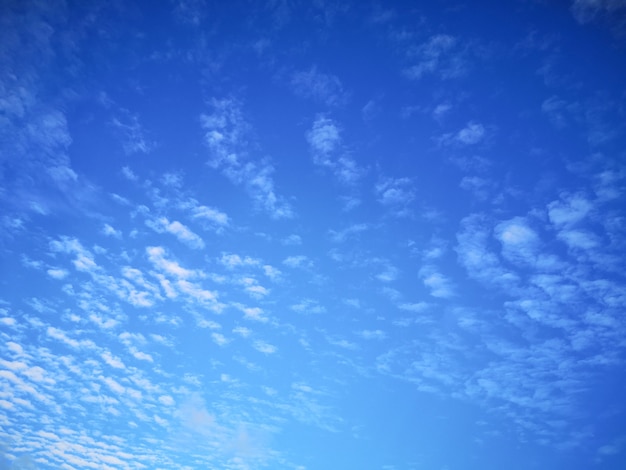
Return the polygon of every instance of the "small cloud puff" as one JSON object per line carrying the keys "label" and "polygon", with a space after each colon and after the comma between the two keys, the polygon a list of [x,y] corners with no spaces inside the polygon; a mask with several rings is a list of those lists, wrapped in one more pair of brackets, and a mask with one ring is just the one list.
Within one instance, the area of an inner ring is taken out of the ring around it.
{"label": "small cloud puff", "polygon": [[65,279],[68,275],[69,274],[67,270],[59,268],[51,268],[47,270],[47,274],[54,279],[60,280]]}
{"label": "small cloud puff", "polygon": [[339,127],[333,120],[324,116],[318,116],[314,122],[311,130],[307,132],[306,137],[311,149],[313,157],[314,163],[331,169],[335,177],[343,183],[348,184],[354,184],[362,175],[364,171],[353,159],[345,155],[335,155],[339,148],[341,141]]}
{"label": "small cloud puff", "polygon": [[122,235],[121,231],[117,230],[110,225],[105,223],[102,229],[102,233],[107,236],[113,237],[119,239],[123,236]]}
{"label": "small cloud puff", "polygon": [[291,268],[309,268],[312,266],[312,262],[307,256],[301,255],[295,256],[289,256],[283,260],[283,264]]}
{"label": "small cloud puff", "polygon": [[456,47],[458,42],[456,38],[452,36],[444,34],[438,34],[432,36],[425,42],[409,51],[409,59],[417,59],[417,63],[409,67],[404,71],[407,78],[412,79],[420,79],[429,74],[435,74],[445,79],[460,77],[465,71],[466,67],[463,51],[459,51]]}
{"label": "small cloud puff", "polygon": [[283,239],[282,242],[285,245],[298,245],[302,244],[302,240],[300,236],[296,234],[291,234]]}
{"label": "small cloud puff", "polygon": [[228,215],[216,209],[209,207],[201,205],[194,208],[193,214],[195,218],[206,220],[218,226],[223,227],[229,225],[229,219]]}
{"label": "small cloud puff", "polygon": [[277,351],[277,347],[273,345],[260,340],[258,340],[253,343],[253,347],[258,351],[264,354],[268,355],[273,354]]}
{"label": "small cloud puff", "polygon": [[232,99],[213,99],[210,103],[213,112],[201,115],[200,120],[205,133],[205,142],[211,154],[208,164],[212,168],[220,171],[235,184],[244,186],[256,205],[269,213],[271,217],[278,219],[294,217],[291,205],[276,193],[274,181],[272,175],[274,168],[268,159],[254,161],[247,159],[248,149],[250,144],[247,140],[250,127],[243,117],[240,103]]}
{"label": "small cloud puff", "polygon": [[395,216],[404,216],[409,215],[408,205],[415,199],[415,193],[413,183],[409,178],[388,178],[381,181],[376,185],[375,189],[377,197],[379,203],[390,208]]}
{"label": "small cloud puff", "polygon": [[560,201],[554,201],[548,205],[548,214],[551,222],[558,227],[570,226],[582,220],[593,208],[592,203],[580,194],[576,194],[572,195],[568,194],[563,194]]}
{"label": "small cloud puff", "polygon": [[455,133],[448,133],[444,134],[437,139],[440,145],[453,146],[467,146],[476,145],[484,139],[486,132],[485,127],[480,123],[469,121],[464,128]]}
{"label": "small cloud puff", "polygon": [[332,119],[322,116],[318,116],[314,122],[312,128],[306,135],[308,142],[316,158],[316,163],[323,164],[327,164],[327,155],[336,150],[340,142],[340,137],[339,128]]}
{"label": "small cloud puff", "polygon": [[297,304],[291,305],[291,309],[299,313],[314,314],[321,314],[326,312],[326,308],[318,303],[319,302],[309,299],[304,299]]}
{"label": "small cloud puff", "polygon": [[495,231],[498,238],[502,243],[504,245],[520,245],[524,244],[535,243],[538,238],[536,234],[526,223],[524,219],[518,217],[497,225]]}
{"label": "small cloud puff", "polygon": [[200,249],[204,248],[204,241],[196,234],[183,224],[177,221],[169,222],[167,218],[163,217],[158,220],[158,222],[164,230],[174,235],[182,242],[194,249]]}
{"label": "small cloud puff", "polygon": [[230,342],[230,340],[226,338],[223,334],[215,332],[211,334],[211,338],[216,345],[220,346],[224,346]]}
{"label": "small cloud puff", "polygon": [[147,247],[146,250],[148,258],[153,265],[161,271],[178,279],[184,279],[193,278],[198,275],[195,271],[184,268],[174,261],[169,260],[165,258],[165,249],[162,247]]}
{"label": "small cloud puff", "polygon": [[446,276],[439,272],[437,270],[434,266],[427,265],[420,269],[419,274],[425,286],[430,289],[430,295],[439,298],[446,298],[453,297],[455,294],[453,286],[450,280]]}
{"label": "small cloud puff", "polygon": [[598,16],[603,14],[618,15],[620,11],[626,9],[626,2],[623,0],[574,0],[570,9],[572,14],[578,22],[582,24],[590,22]]}
{"label": "small cloud puff", "polygon": [[375,330],[363,330],[357,333],[358,335],[367,340],[381,340],[386,338],[387,334],[383,331],[379,329]]}
{"label": "small cloud puff", "polygon": [[494,234],[502,246],[502,255],[511,262],[521,265],[535,264],[539,261],[538,257],[540,244],[540,239],[537,233],[531,228],[528,220],[522,217],[517,217],[500,223],[494,228]]}
{"label": "small cloud puff", "polygon": [[484,126],[482,124],[473,122],[469,122],[466,127],[460,130],[456,136],[456,140],[461,143],[467,145],[471,145],[475,144],[479,142],[483,139],[485,132]]}
{"label": "small cloud puff", "polygon": [[322,73],[317,70],[317,67],[313,66],[309,70],[297,72],[292,75],[291,85],[296,94],[305,98],[309,98],[323,103],[328,106],[336,106],[345,103],[347,96],[343,89],[342,83],[336,75]]}
{"label": "small cloud puff", "polygon": [[259,260],[246,256],[242,258],[240,255],[234,254],[223,253],[218,262],[223,265],[229,269],[233,269],[238,267],[247,266],[255,266],[259,264]]}

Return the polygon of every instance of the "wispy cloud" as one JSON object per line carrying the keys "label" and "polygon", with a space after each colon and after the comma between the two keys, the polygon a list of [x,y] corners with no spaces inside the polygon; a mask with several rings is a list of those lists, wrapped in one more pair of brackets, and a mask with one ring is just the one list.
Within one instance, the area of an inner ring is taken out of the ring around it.
{"label": "wispy cloud", "polygon": [[459,77],[466,73],[467,65],[467,61],[462,50],[458,45],[458,39],[450,35],[444,34],[432,35],[426,42],[425,42],[409,50],[408,57],[410,61],[417,62],[404,70],[405,75],[411,79],[420,79],[427,75],[436,74],[442,78],[447,79]]}
{"label": "wispy cloud", "polygon": [[494,231],[497,238],[502,243],[502,253],[504,257],[517,264],[526,265],[535,265],[538,261],[539,246],[540,240],[538,235],[529,225],[528,221],[521,217],[517,217],[500,223],[495,227]]}
{"label": "wispy cloud", "polygon": [[356,333],[364,339],[369,340],[382,340],[387,338],[387,333],[379,329],[375,330],[362,330]]}
{"label": "wispy cloud", "polygon": [[551,202],[548,206],[548,214],[551,222],[559,227],[564,227],[571,226],[586,217],[588,213],[592,210],[593,206],[589,200],[583,194],[563,194],[561,200]]}
{"label": "wispy cloud", "polygon": [[318,101],[328,106],[336,106],[344,104],[347,100],[347,94],[344,90],[341,81],[334,75],[320,72],[315,65],[309,69],[293,73],[290,84],[295,93],[300,96]]}
{"label": "wispy cloud", "polygon": [[147,247],[146,251],[150,262],[163,273],[178,279],[187,279],[197,277],[198,273],[194,270],[183,268],[180,264],[175,261],[170,260],[165,257],[167,251],[162,247]]}
{"label": "wispy cloud", "polygon": [[253,346],[256,350],[264,354],[269,355],[276,353],[278,348],[275,346],[271,344],[261,340],[258,340],[254,341]]}
{"label": "wispy cloud", "polygon": [[283,260],[283,264],[291,268],[308,268],[312,267],[313,263],[307,256],[303,255],[296,255],[292,256],[289,256]]}
{"label": "wispy cloud", "polygon": [[448,298],[453,297],[455,293],[453,285],[449,278],[437,270],[436,266],[428,265],[420,269],[419,274],[425,287],[427,287],[430,291],[431,296],[441,298]]}
{"label": "wispy cloud", "polygon": [[573,0],[570,10],[577,21],[583,24],[592,21],[597,17],[604,14],[611,15],[619,15],[626,8],[626,4],[621,0]]}
{"label": "wispy cloud", "polygon": [[228,215],[214,208],[201,205],[194,207],[193,212],[194,217],[202,220],[206,220],[220,227],[228,226],[229,222],[229,218]]}
{"label": "wispy cloud", "polygon": [[174,235],[177,239],[191,248],[196,249],[201,249],[205,247],[204,242],[201,237],[196,234],[179,221],[174,221],[170,222],[166,217],[161,217],[155,220],[147,220],[146,224],[158,232],[166,232]]}
{"label": "wispy cloud", "polygon": [[295,304],[291,305],[291,309],[298,313],[311,314],[321,314],[326,312],[326,308],[318,302],[314,300],[310,299],[304,299],[299,302]]}
{"label": "wispy cloud", "polygon": [[201,125],[205,132],[205,141],[210,153],[209,166],[219,170],[235,184],[244,186],[258,207],[266,211],[274,218],[289,218],[293,216],[291,205],[283,198],[276,194],[274,181],[272,175],[274,168],[268,159],[253,160],[248,154],[250,150],[249,136],[250,127],[243,116],[240,105],[235,99],[212,99],[210,103],[211,112],[200,116]]}
{"label": "wispy cloud", "polygon": [[231,253],[222,253],[222,255],[219,259],[220,263],[229,269],[232,269],[240,267],[244,267],[257,266],[260,264],[260,260],[246,256],[242,257],[239,255]]}
{"label": "wispy cloud", "polygon": [[364,174],[364,169],[357,164],[354,159],[347,155],[341,144],[340,129],[337,123],[330,118],[322,115],[318,115],[315,120],[311,129],[307,132],[306,137],[310,147],[314,163],[320,166],[330,169],[338,180],[349,185],[355,184]]}
{"label": "wispy cloud", "polygon": [[396,216],[407,216],[413,213],[410,207],[415,198],[415,191],[413,183],[409,178],[388,178],[382,179],[376,184],[375,189],[378,202],[385,206]]}
{"label": "wispy cloud", "polygon": [[127,155],[142,154],[147,154],[153,151],[156,147],[156,142],[148,136],[148,132],[140,122],[139,116],[127,110],[122,108],[119,112],[117,116],[111,119],[111,124],[120,136],[123,149]]}
{"label": "wispy cloud", "polygon": [[465,146],[471,146],[480,143],[485,138],[486,130],[482,124],[474,121],[469,121],[466,126],[455,133],[446,133],[442,135],[437,139],[440,145]]}

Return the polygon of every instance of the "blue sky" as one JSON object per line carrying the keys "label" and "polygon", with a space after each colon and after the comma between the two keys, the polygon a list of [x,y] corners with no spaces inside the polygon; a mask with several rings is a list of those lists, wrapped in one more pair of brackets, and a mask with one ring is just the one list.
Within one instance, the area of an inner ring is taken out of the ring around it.
{"label": "blue sky", "polygon": [[0,469],[324,469],[433,470],[626,469],[626,319],[626,128],[626,4],[621,0],[475,2],[219,1],[5,1],[0,6]]}

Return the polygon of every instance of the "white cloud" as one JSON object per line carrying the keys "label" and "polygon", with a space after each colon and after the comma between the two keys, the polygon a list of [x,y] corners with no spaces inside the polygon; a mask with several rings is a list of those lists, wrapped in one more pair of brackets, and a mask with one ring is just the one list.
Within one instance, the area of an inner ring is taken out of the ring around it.
{"label": "white cloud", "polygon": [[453,297],[455,294],[452,283],[448,278],[448,277],[439,272],[434,266],[428,265],[421,268],[419,272],[420,277],[423,283],[430,291],[431,296],[441,298],[446,298]]}
{"label": "white cloud", "polygon": [[291,309],[299,313],[314,314],[320,314],[326,312],[326,308],[318,303],[317,301],[310,299],[304,299],[298,303],[291,306]]}
{"label": "white cloud", "polygon": [[302,240],[300,236],[296,234],[291,234],[282,240],[282,243],[286,245],[300,245],[302,244]]}
{"label": "white cloud", "polygon": [[467,145],[471,145],[475,144],[479,142],[483,139],[485,132],[484,126],[482,124],[473,122],[469,122],[466,127],[460,130],[456,136],[456,140],[461,143]]}
{"label": "white cloud", "polygon": [[424,302],[420,302],[418,303],[403,303],[398,306],[400,309],[417,313],[420,313],[428,309],[428,304]]}
{"label": "white cloud", "polygon": [[394,266],[388,265],[386,265],[384,270],[375,276],[376,278],[382,282],[391,282],[396,280],[398,276],[398,270]]}
{"label": "white cloud", "polygon": [[408,178],[399,178],[397,179],[387,179],[377,184],[376,189],[379,202],[386,205],[399,204],[405,204],[411,202],[414,198],[414,194],[411,182]]}
{"label": "white cloud", "polygon": [[597,237],[591,232],[583,230],[563,230],[558,233],[558,237],[566,242],[569,247],[578,249],[587,250],[598,247],[599,243]]}
{"label": "white cloud", "polygon": [[290,204],[283,198],[276,194],[274,181],[272,175],[274,168],[268,159],[254,160],[247,158],[247,153],[250,143],[246,140],[249,133],[249,126],[243,117],[240,104],[236,100],[230,99],[214,99],[210,101],[211,113],[202,114],[200,118],[201,124],[205,132],[205,142],[210,152],[209,166],[220,171],[235,184],[244,186],[256,205],[277,219],[293,217],[293,211]]}
{"label": "white cloud", "polygon": [[113,237],[119,239],[121,239],[122,235],[121,231],[117,230],[110,225],[105,223],[102,229],[102,233],[107,236]]}
{"label": "white cloud", "polygon": [[291,268],[309,268],[313,265],[311,261],[306,255],[296,255],[294,256],[289,256],[283,260],[283,264]]}
{"label": "white cloud", "polygon": [[278,281],[281,277],[281,271],[274,267],[270,265],[264,265],[263,268],[264,274],[273,281]]}
{"label": "white cloud", "polygon": [[120,109],[120,113],[118,117],[113,118],[111,121],[112,126],[117,129],[121,137],[123,149],[127,155],[139,153],[147,154],[156,148],[156,142],[148,137],[145,129],[140,123],[138,115],[134,115],[125,109]]}
{"label": "white cloud", "polygon": [[378,202],[390,208],[393,214],[397,216],[408,216],[412,211],[408,208],[415,198],[415,193],[412,181],[408,178],[389,178],[381,180],[375,187]]}
{"label": "white cloud", "polygon": [[329,155],[337,149],[341,141],[338,127],[332,119],[322,116],[318,116],[314,122],[312,129],[308,132],[306,136],[314,155],[316,163],[324,165],[330,165]]}
{"label": "white cloud", "polygon": [[452,36],[444,34],[438,34],[432,36],[425,42],[414,48],[409,49],[408,55],[410,60],[415,60],[418,62],[404,70],[405,74],[409,79],[420,79],[429,74],[436,74],[445,79],[454,78],[458,77],[464,74],[466,67],[464,56],[462,51],[457,49],[457,39]]}
{"label": "white cloud", "polygon": [[245,338],[249,337],[252,333],[252,332],[253,331],[248,328],[239,326],[234,328],[233,328],[232,332],[237,334]]}
{"label": "white cloud", "polygon": [[472,214],[461,221],[461,230],[457,235],[458,244],[456,248],[461,265],[465,267],[470,277],[478,279],[490,285],[498,285],[510,288],[518,282],[519,276],[514,272],[510,271],[503,266],[497,254],[490,247],[490,229],[491,223],[483,214]]}
{"label": "white cloud", "polygon": [[106,363],[110,366],[114,368],[121,369],[125,369],[125,366],[121,359],[117,357],[112,355],[109,351],[104,351],[101,355],[101,356]]}
{"label": "white cloud", "polygon": [[265,316],[263,310],[259,307],[249,307],[239,303],[233,305],[240,310],[244,315],[245,319],[262,322],[266,322],[269,320]]}
{"label": "white cloud", "polygon": [[620,11],[626,9],[626,1],[622,0],[574,0],[570,8],[572,14],[581,25],[589,22],[601,14],[619,15]]}
{"label": "white cloud", "polygon": [[[536,232],[530,227],[528,221],[522,217],[515,217],[515,218],[499,223],[494,230],[495,235],[502,245],[502,253],[505,258],[515,263],[523,265],[535,265],[541,261],[539,257],[540,239]],[[544,260],[548,258],[544,257]]]}
{"label": "white cloud", "polygon": [[475,176],[464,176],[459,185],[463,189],[469,191],[480,201],[484,201],[490,199],[490,193],[494,186],[493,182],[487,179],[481,177]]}
{"label": "white cloud", "polygon": [[335,338],[328,336],[327,335],[327,340],[331,345],[340,347],[344,349],[351,350],[355,350],[359,349],[358,345],[355,343],[348,340],[344,338]]}
{"label": "white cloud", "polygon": [[209,207],[205,206],[198,206],[194,208],[193,214],[195,218],[206,220],[216,225],[223,227],[229,225],[229,219],[228,215],[214,208]]}
{"label": "white cloud", "polygon": [[340,231],[329,230],[329,234],[332,241],[337,243],[341,243],[345,241],[350,238],[353,238],[353,236],[369,229],[370,227],[368,224],[362,223],[360,224],[354,224]]}
{"label": "white cloud", "polygon": [[201,328],[205,328],[214,330],[218,330],[221,329],[221,325],[213,320],[209,320],[200,316],[197,316],[196,320],[196,324]]}
{"label": "white cloud", "polygon": [[375,330],[362,330],[357,333],[358,335],[367,340],[381,340],[386,338],[387,334],[383,331],[379,329]]}
{"label": "white cloud", "polygon": [[511,246],[512,245],[524,245],[537,243],[538,239],[537,235],[527,224],[522,218],[515,218],[497,225],[495,231],[499,239],[503,245]]}
{"label": "white cloud", "polygon": [[75,238],[61,237],[61,239],[51,241],[49,245],[51,250],[54,252],[59,252],[73,254],[77,257],[73,261],[75,268],[79,271],[94,273],[98,271],[99,269],[98,265],[96,264],[92,253],[85,249],[79,241]]}
{"label": "white cloud", "polygon": [[17,322],[15,318],[9,317],[0,317],[0,324],[8,326],[13,326],[17,324]]}
{"label": "white cloud", "polygon": [[264,297],[269,294],[269,290],[264,287],[260,285],[248,285],[250,286],[246,286],[245,290],[254,297],[259,298]]}
{"label": "white cloud", "polygon": [[211,334],[212,341],[213,340],[218,346],[223,346],[229,343],[231,341],[230,340],[226,338],[223,334],[215,332]]}
{"label": "white cloud", "polygon": [[439,103],[433,110],[432,114],[434,119],[438,121],[440,121],[449,113],[452,108],[452,105],[448,103]]}
{"label": "white cloud", "polygon": [[486,132],[485,127],[481,124],[473,121],[469,121],[466,126],[455,133],[445,133],[436,139],[440,145],[451,146],[467,146],[476,145],[484,139]]}
{"label": "white cloud", "polygon": [[295,93],[305,98],[313,99],[323,103],[327,106],[336,106],[345,103],[346,99],[346,94],[339,78],[331,74],[325,74],[318,71],[317,67],[314,66],[307,70],[294,73],[291,79],[291,85]]}
{"label": "white cloud", "polygon": [[375,99],[370,100],[362,107],[361,112],[362,119],[365,121],[370,121],[375,118],[380,111],[380,106]]}
{"label": "white cloud", "polygon": [[592,203],[581,194],[563,194],[560,201],[553,201],[548,206],[548,214],[551,222],[558,227],[564,227],[572,225],[584,219],[593,208]]}
{"label": "white cloud", "polygon": [[556,96],[552,96],[543,101],[541,108],[542,112],[547,116],[550,121],[556,128],[563,129],[573,120],[578,120],[582,118],[580,110],[580,104],[577,102],[570,103]]}
{"label": "white cloud", "polygon": [[260,340],[256,340],[253,344],[253,347],[260,352],[267,355],[274,354],[277,350],[276,346]]}
{"label": "white cloud", "polygon": [[48,336],[61,342],[72,348],[77,349],[95,349],[96,347],[95,343],[91,340],[87,339],[81,340],[77,340],[69,337],[67,333],[55,327],[49,326],[46,331]]}
{"label": "white cloud", "polygon": [[222,306],[217,301],[218,296],[216,292],[203,289],[200,285],[188,281],[184,279],[178,279],[177,284],[181,292],[185,293],[193,299],[203,305],[212,307],[215,310],[221,310]]}
{"label": "white cloud", "polygon": [[191,248],[196,249],[202,249],[205,245],[203,240],[186,226],[178,221],[171,222],[165,217],[160,217],[155,223],[151,223],[150,226],[158,231],[165,231],[172,234],[182,242]]}
{"label": "white cloud", "polygon": [[364,175],[364,170],[353,159],[343,152],[340,152],[341,137],[338,125],[331,119],[320,114],[315,120],[311,129],[307,132],[306,137],[310,147],[314,163],[317,165],[329,168],[337,179],[343,183],[351,185],[357,182]]}
{"label": "white cloud", "polygon": [[230,269],[245,266],[255,266],[259,265],[260,261],[256,259],[246,256],[242,258],[242,257],[236,254],[223,253],[219,260],[220,264]]}
{"label": "white cloud", "polygon": [[149,259],[153,264],[157,268],[164,272],[164,273],[179,279],[187,279],[196,277],[198,275],[195,271],[183,268],[177,262],[169,260],[165,258],[165,249],[161,247],[152,246],[154,247],[147,247],[146,250]]}
{"label": "white cloud", "polygon": [[138,178],[134,172],[128,166],[124,166],[121,170],[122,175],[127,179],[131,181],[136,181],[139,179]]}
{"label": "white cloud", "polygon": [[69,274],[67,270],[60,268],[51,268],[47,270],[47,274],[51,277],[55,279],[60,280],[65,279],[68,275]]}

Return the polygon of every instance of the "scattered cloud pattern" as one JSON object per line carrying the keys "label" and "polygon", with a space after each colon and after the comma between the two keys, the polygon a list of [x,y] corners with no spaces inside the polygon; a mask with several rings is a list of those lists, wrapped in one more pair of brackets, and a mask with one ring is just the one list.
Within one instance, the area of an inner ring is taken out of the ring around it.
{"label": "scattered cloud pattern", "polygon": [[574,0],[558,4],[523,2],[491,8],[470,4],[416,6],[407,2],[267,2],[176,0],[164,3],[42,1],[5,2],[0,17],[0,442],[0,469],[335,469],[622,469],[626,458],[626,412],[623,397],[626,350],[626,222],[624,2],[620,0]]}

